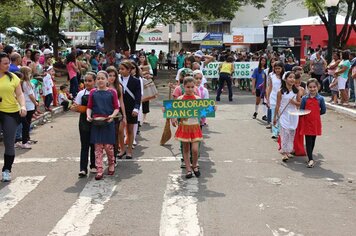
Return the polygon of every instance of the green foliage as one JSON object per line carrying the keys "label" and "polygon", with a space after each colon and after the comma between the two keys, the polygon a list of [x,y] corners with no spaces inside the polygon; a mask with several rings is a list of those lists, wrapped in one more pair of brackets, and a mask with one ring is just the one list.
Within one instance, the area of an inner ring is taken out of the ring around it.
{"label": "green foliage", "polygon": [[35,24],[39,24],[40,20],[39,16],[35,14],[35,10],[39,10],[30,5],[27,1],[20,0],[4,1],[0,1],[1,10],[0,13],[0,32],[5,33],[6,28],[11,27],[18,27],[22,29],[24,27],[29,23],[27,22],[31,22]]}
{"label": "green foliage", "polygon": [[[175,22],[184,22],[192,20],[197,21],[218,19],[216,18],[230,19],[234,18],[234,14],[242,5],[251,4],[258,8],[263,7],[264,0],[220,0],[217,4],[216,0],[178,0],[174,1],[170,0],[99,0],[94,1],[90,0],[68,0],[74,5],[78,7],[100,24],[107,27],[108,23],[116,26],[116,31],[119,35],[115,39],[121,41],[120,45],[129,44],[133,50],[142,28],[149,18],[151,21],[150,26],[153,27],[158,23],[162,23],[167,24]],[[113,32],[106,32],[111,36]],[[109,37],[105,35],[106,40]],[[112,48],[107,49],[111,50]]]}

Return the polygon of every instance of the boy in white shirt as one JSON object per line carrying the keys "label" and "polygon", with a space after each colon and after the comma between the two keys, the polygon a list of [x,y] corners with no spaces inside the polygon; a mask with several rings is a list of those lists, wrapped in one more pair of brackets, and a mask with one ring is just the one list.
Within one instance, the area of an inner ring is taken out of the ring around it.
{"label": "boy in white shirt", "polygon": [[44,100],[45,110],[48,111],[52,111],[52,109],[50,107],[51,104],[53,100],[53,91],[52,86],[53,88],[53,82],[52,78],[54,77],[55,72],[52,66],[50,66],[46,71],[45,76],[43,79],[43,86],[42,90],[43,92],[43,96],[45,96],[45,102]]}

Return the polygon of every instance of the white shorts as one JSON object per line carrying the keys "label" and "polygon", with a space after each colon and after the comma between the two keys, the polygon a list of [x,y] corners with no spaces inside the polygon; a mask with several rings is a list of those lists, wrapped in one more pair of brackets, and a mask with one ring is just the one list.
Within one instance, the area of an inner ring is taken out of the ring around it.
{"label": "white shorts", "polygon": [[345,79],[339,76],[338,79],[338,88],[339,90],[343,90],[347,87],[346,86],[347,79]]}

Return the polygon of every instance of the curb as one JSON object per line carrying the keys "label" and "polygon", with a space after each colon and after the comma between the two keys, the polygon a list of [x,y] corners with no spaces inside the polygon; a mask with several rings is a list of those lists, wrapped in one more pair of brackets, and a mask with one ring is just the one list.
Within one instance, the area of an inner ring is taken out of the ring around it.
{"label": "curb", "polygon": [[31,122],[31,126],[37,126],[46,123],[48,119],[54,117],[54,116],[64,112],[62,106],[58,106],[60,107],[54,107],[52,110],[52,112],[46,112],[38,118],[35,120]]}
{"label": "curb", "polygon": [[341,106],[332,104],[328,102],[326,102],[326,107],[331,110],[333,110],[337,112],[348,116],[354,118],[356,118],[356,110],[354,109]]}

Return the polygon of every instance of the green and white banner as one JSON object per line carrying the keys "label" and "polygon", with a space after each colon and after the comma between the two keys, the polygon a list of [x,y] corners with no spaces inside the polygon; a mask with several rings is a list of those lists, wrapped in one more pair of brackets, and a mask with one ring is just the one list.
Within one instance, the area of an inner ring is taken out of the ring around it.
{"label": "green and white banner", "polygon": [[[232,76],[232,78],[251,78],[254,69],[258,67],[258,62],[256,61],[252,61],[254,62],[235,62],[234,65],[234,72]],[[221,62],[211,62],[204,68],[203,73],[206,78],[219,78],[219,73],[218,69]]]}
{"label": "green and white banner", "polygon": [[211,99],[197,99],[195,100],[164,100],[163,102],[165,111],[164,112],[164,118],[194,118],[211,117],[215,117],[215,100]]}

